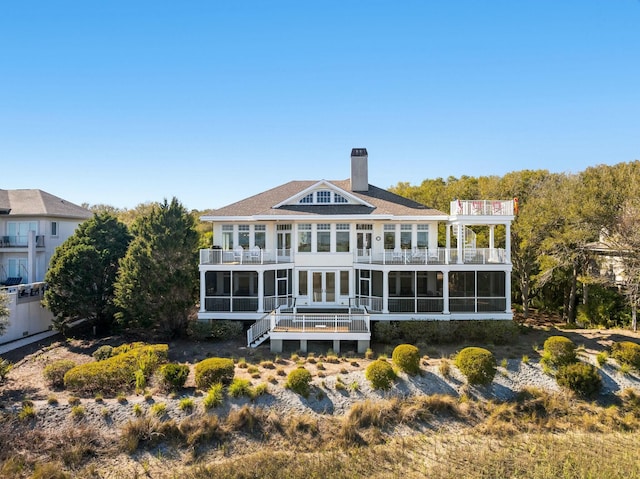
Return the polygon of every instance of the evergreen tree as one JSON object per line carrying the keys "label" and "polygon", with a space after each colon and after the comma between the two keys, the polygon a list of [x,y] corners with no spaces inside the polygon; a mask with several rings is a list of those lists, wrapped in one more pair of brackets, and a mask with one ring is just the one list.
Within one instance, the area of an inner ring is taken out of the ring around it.
{"label": "evergreen tree", "polygon": [[131,238],[125,225],[121,223],[111,213],[100,213],[80,225],[74,234],[56,249],[45,277],[47,284],[44,299],[45,304],[55,316],[54,327],[62,331],[68,323],[80,319],[92,320],[101,332],[107,331],[111,327],[115,310],[113,302],[113,287],[117,274],[119,261],[125,254]]}
{"label": "evergreen tree", "polygon": [[197,258],[198,234],[195,229],[194,219],[174,197],[170,203],[155,204],[148,213],[137,218],[131,227],[134,238],[125,257],[121,261],[120,271],[115,289],[115,301],[119,310],[116,316],[119,323],[128,327],[154,328],[164,335],[179,336],[186,332],[189,313],[196,302],[196,287],[198,279]]}

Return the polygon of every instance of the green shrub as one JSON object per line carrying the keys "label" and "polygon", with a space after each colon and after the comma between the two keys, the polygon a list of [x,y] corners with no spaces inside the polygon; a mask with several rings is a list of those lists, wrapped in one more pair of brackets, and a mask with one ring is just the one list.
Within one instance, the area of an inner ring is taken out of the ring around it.
{"label": "green shrub", "polygon": [[432,344],[441,344],[454,343],[462,337],[470,341],[476,341],[491,342],[497,345],[510,344],[519,334],[519,328],[516,322],[500,320],[489,320],[455,321],[377,321],[373,323],[372,339],[379,342],[390,344],[401,342],[406,342]]}
{"label": "green shrub", "polygon": [[496,361],[494,355],[489,351],[483,348],[473,347],[468,347],[460,351],[455,358],[455,365],[466,378],[470,384],[488,384],[492,382],[496,372]]}
{"label": "green shrub", "polygon": [[212,385],[209,389],[203,401],[203,405],[206,410],[219,406],[223,403],[223,386],[220,382]]}
{"label": "green shrub", "polygon": [[165,343],[157,345],[145,345],[130,347],[123,352],[104,360],[80,365],[69,370],[64,377],[64,384],[67,389],[78,392],[94,392],[113,393],[117,391],[130,390],[136,384],[136,371],[141,370],[147,378],[158,365],[166,360],[168,352],[168,347]]}
{"label": "green shrub", "polygon": [[198,388],[204,390],[210,388],[213,384],[220,383],[226,386],[232,382],[235,373],[235,369],[233,360],[229,358],[219,358],[216,357],[203,360],[195,365],[195,383]]}
{"label": "green shrub", "polygon": [[113,351],[114,349],[112,346],[108,345],[104,345],[100,347],[92,354],[92,355],[95,360],[98,361],[104,360],[109,358],[113,355]]}
{"label": "green shrub", "polygon": [[230,385],[228,387],[228,394],[232,397],[236,397],[245,396],[251,398],[255,395],[250,381],[246,379],[234,378]]}
{"label": "green shrub", "polygon": [[179,402],[179,409],[188,413],[192,412],[195,406],[195,404],[193,398],[182,398]]}
{"label": "green shrub", "polygon": [[285,387],[305,397],[308,397],[310,389],[310,383],[312,378],[311,374],[306,368],[301,367],[291,371],[288,376],[285,385]]}
{"label": "green shrub", "polygon": [[420,357],[418,348],[409,344],[401,344],[394,348],[392,355],[392,362],[403,371],[408,374],[413,375],[418,374],[420,367]]}
{"label": "green shrub", "polygon": [[71,360],[57,360],[46,366],[43,371],[43,375],[46,381],[48,381],[52,386],[57,387],[62,387],[64,384],[64,376],[68,371],[76,366],[75,362]]}
{"label": "green shrub", "polygon": [[189,366],[185,364],[168,363],[161,367],[160,371],[162,383],[168,388],[172,390],[177,390],[183,388],[189,374]]}
{"label": "green shrub", "polygon": [[365,371],[365,377],[371,384],[374,389],[389,389],[393,380],[397,377],[391,365],[385,359],[377,359],[369,364]]}
{"label": "green shrub", "polygon": [[544,342],[543,351],[544,351],[542,361],[549,365],[557,367],[577,362],[576,346],[570,339],[563,336],[551,336]]}
{"label": "green shrub", "polygon": [[640,370],[640,345],[630,341],[623,341],[621,342],[617,342],[612,345],[612,350],[611,355],[619,364],[626,364],[636,369]]}
{"label": "green shrub", "polygon": [[0,358],[0,383],[2,383],[13,366],[9,361]]}
{"label": "green shrub", "polygon": [[200,321],[193,321],[189,323],[188,330],[188,335],[192,337],[195,340],[201,341],[208,340],[216,340],[233,339],[243,334],[243,324],[241,321],[223,320],[213,320],[208,322]]}
{"label": "green shrub", "polygon": [[602,382],[597,370],[593,365],[580,362],[564,365],[559,368],[556,377],[557,384],[562,387],[567,388],[584,397],[589,397],[600,390]]}

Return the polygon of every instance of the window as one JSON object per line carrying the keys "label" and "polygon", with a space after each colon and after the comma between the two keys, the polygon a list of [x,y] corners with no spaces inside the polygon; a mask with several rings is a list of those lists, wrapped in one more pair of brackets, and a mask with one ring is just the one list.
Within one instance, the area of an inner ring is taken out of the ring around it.
{"label": "window", "polygon": [[324,191],[318,191],[316,195],[316,199],[317,203],[330,203],[331,201],[331,191],[326,191],[322,190]]}
{"label": "window", "polygon": [[399,226],[401,231],[400,234],[400,243],[402,249],[412,249],[412,225],[408,224],[403,224]]}
{"label": "window", "polygon": [[337,193],[334,193],[334,203],[348,203],[348,200],[341,195]]}
{"label": "window", "polygon": [[234,246],[233,235],[233,225],[222,225],[222,248],[225,250],[233,250]]}
{"label": "window", "polygon": [[417,248],[429,248],[428,242],[429,234],[428,230],[430,225],[420,224],[417,227]]}
{"label": "window", "polygon": [[340,295],[343,296],[349,296],[349,271],[340,271]]}
{"label": "window", "polygon": [[307,272],[306,270],[304,271],[299,271],[299,276],[298,287],[299,285],[298,294],[301,296],[307,296],[308,292],[307,277]]}
{"label": "window", "polygon": [[254,225],[254,245],[262,249],[265,249],[266,241],[266,229],[265,225]]}
{"label": "window", "polygon": [[298,224],[298,252],[311,252],[311,224]]}
{"label": "window", "polygon": [[54,221],[52,221],[51,224],[51,236],[53,237],[57,237],[58,235],[58,222]]}
{"label": "window", "polygon": [[384,225],[384,249],[389,250],[395,250],[395,225]]}
{"label": "window", "polygon": [[350,252],[350,224],[336,224],[336,252]]}
{"label": "window", "polygon": [[248,249],[250,246],[250,229],[249,225],[239,225],[238,228],[239,233],[238,234],[238,244],[244,249]]}
{"label": "window", "polygon": [[331,252],[331,241],[330,224],[317,224],[316,238],[317,242],[316,247],[317,252]]}
{"label": "window", "polygon": [[300,199],[299,203],[304,204],[308,204],[313,203],[313,193],[311,193]]}

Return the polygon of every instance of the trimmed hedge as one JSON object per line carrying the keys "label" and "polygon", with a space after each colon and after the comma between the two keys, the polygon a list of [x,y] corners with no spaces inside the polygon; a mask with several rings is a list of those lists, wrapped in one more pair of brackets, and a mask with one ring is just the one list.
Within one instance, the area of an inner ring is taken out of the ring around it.
{"label": "trimmed hedge", "polygon": [[195,382],[197,387],[202,390],[206,390],[216,383],[220,383],[224,385],[229,385],[233,380],[235,372],[235,368],[233,360],[229,358],[222,358],[214,357],[203,360],[195,365]]}
{"label": "trimmed hedge", "polygon": [[602,381],[596,367],[590,364],[580,362],[564,365],[559,368],[555,378],[559,386],[570,389],[581,396],[588,397],[598,392],[602,385]]}
{"label": "trimmed hedge", "polygon": [[467,347],[460,351],[455,358],[455,364],[462,374],[466,376],[469,384],[488,384],[492,382],[496,372],[497,365],[494,355],[487,349],[476,347]]}
{"label": "trimmed hedge", "polygon": [[372,322],[372,340],[386,344],[395,344],[405,342],[435,344],[448,344],[457,342],[462,338],[468,341],[489,342],[498,345],[508,344],[514,341],[520,333],[520,328],[514,321],[502,320],[455,320],[451,321],[378,321]]}
{"label": "trimmed hedge", "polygon": [[305,397],[309,396],[310,384],[312,378],[311,373],[306,369],[301,367],[291,371],[288,376],[286,381],[285,387]]}
{"label": "trimmed hedge", "polygon": [[410,344],[401,344],[394,348],[392,355],[392,360],[395,365],[407,374],[414,375],[418,374],[420,367],[420,357],[418,348]]}
{"label": "trimmed hedge", "polygon": [[186,382],[189,374],[189,366],[185,364],[169,363],[161,367],[160,372],[163,385],[172,390],[177,390],[182,388]]}
{"label": "trimmed hedge", "polygon": [[[143,343],[136,343],[134,347],[127,348],[107,359],[77,366],[69,370],[64,377],[64,386],[70,390],[83,393],[98,392],[109,394],[132,389],[136,381],[136,371],[140,371],[147,378],[156,370],[159,365],[166,361],[168,353],[168,344],[147,345]],[[115,353],[118,348],[113,348]]]}
{"label": "trimmed hedge", "polygon": [[43,376],[49,383],[55,387],[60,387],[64,386],[64,377],[67,372],[76,366],[75,362],[71,360],[57,360],[46,366],[43,371]]}
{"label": "trimmed hedge", "polygon": [[544,349],[543,362],[557,367],[574,363],[577,361],[576,345],[568,338],[563,336],[551,336],[544,342],[543,351]]}
{"label": "trimmed hedge", "polygon": [[365,376],[368,381],[370,381],[371,385],[374,389],[389,389],[393,381],[397,377],[391,365],[383,359],[378,359],[369,364],[365,371]]}
{"label": "trimmed hedge", "polygon": [[630,341],[624,341],[620,342],[617,342],[612,345],[611,355],[619,364],[626,364],[636,369],[640,370],[640,345]]}

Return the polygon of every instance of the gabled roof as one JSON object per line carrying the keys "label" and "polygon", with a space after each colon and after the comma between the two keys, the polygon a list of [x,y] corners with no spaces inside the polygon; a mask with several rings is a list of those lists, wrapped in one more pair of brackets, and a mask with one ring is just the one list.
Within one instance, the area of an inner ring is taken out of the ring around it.
{"label": "gabled roof", "polygon": [[48,193],[38,189],[26,189],[6,190],[0,189],[0,214],[12,216],[51,217],[79,219],[86,219],[90,218],[94,215],[87,209]]}
{"label": "gabled roof", "polygon": [[363,203],[359,205],[353,204],[282,204],[320,183],[316,181],[292,181],[237,202],[212,211],[210,215],[201,217],[204,221],[228,217],[266,217],[291,216],[361,215],[376,216],[419,216],[428,217],[432,216],[447,217],[445,213],[369,184],[369,190],[365,192],[354,192],[350,190],[350,179],[345,180],[322,182],[345,191]]}

